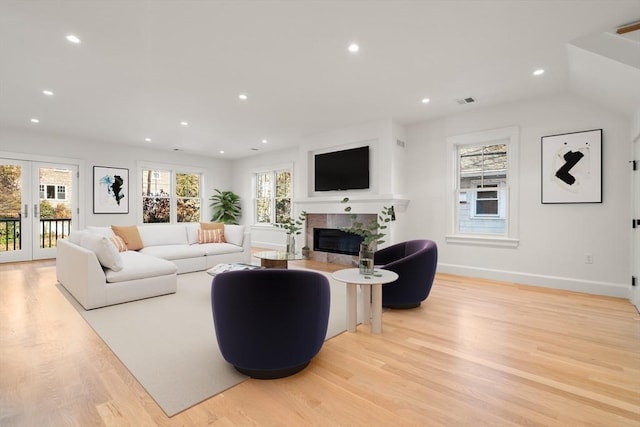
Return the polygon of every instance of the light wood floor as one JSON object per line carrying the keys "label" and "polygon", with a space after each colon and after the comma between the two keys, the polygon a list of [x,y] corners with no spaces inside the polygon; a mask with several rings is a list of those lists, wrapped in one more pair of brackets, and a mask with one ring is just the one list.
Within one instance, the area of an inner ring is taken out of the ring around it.
{"label": "light wood floor", "polygon": [[[156,426],[308,426],[515,426],[640,426],[640,322],[635,308],[625,300],[438,274],[430,297],[417,309],[383,313],[383,335],[371,335],[367,326],[359,326],[357,334],[344,333],[326,342],[317,357],[300,374],[280,380],[249,380],[169,419],[56,288],[54,261],[0,264],[0,426]],[[301,262],[302,266],[336,270],[336,266]]]}

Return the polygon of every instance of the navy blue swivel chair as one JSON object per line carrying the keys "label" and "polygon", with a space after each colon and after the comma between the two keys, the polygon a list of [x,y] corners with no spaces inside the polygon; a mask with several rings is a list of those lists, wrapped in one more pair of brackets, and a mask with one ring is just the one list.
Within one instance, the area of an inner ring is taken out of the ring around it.
{"label": "navy blue swivel chair", "polygon": [[438,254],[436,242],[429,240],[410,240],[378,250],[374,255],[374,261],[377,267],[396,272],[399,276],[398,280],[382,287],[382,306],[389,308],[411,308],[418,307],[429,295],[435,275],[437,264]]}
{"label": "navy blue swivel chair", "polygon": [[213,279],[211,287],[212,312],[216,336],[222,356],[240,372],[254,378],[269,379],[285,377],[303,370],[320,350],[325,340],[328,324],[330,301],[330,286],[327,277],[317,272],[302,270],[276,269],[259,269],[227,272],[216,275]]}

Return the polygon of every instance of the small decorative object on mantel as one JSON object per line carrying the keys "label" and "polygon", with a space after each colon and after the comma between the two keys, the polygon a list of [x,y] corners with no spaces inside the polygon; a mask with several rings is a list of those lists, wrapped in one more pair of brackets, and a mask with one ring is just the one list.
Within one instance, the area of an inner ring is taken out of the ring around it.
{"label": "small decorative object on mantel", "polygon": [[[384,207],[378,215],[376,219],[366,223],[356,221],[357,215],[352,213],[351,216],[354,221],[350,227],[344,227],[340,230],[361,236],[363,240],[360,246],[359,257],[359,270],[361,274],[374,274],[374,254],[377,248],[377,245],[386,242],[382,239],[385,235],[384,230],[388,228],[387,223],[395,220],[395,211],[393,206],[390,207]],[[346,206],[345,212],[351,213],[352,209],[351,206]],[[350,199],[346,196],[340,203],[348,203]]]}
{"label": "small decorative object on mantel", "polygon": [[278,223],[272,224],[277,227],[285,229],[287,234],[286,250],[288,254],[295,255],[295,235],[300,235],[303,228],[304,222],[306,218],[306,211],[302,211],[295,221],[292,217],[286,222],[282,223]]}
{"label": "small decorative object on mantel", "polygon": [[301,250],[303,258],[304,257],[308,257],[310,253],[310,249],[309,247],[305,245]]}
{"label": "small decorative object on mantel", "polygon": [[597,129],[586,131],[547,136],[541,137],[542,167],[542,189],[541,200],[542,204],[563,203],[602,203],[602,129]]}

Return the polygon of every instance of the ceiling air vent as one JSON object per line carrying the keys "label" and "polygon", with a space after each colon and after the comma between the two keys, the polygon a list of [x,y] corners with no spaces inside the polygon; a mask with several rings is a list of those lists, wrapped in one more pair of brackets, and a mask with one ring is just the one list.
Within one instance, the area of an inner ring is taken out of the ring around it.
{"label": "ceiling air vent", "polygon": [[467,104],[476,102],[474,101],[476,100],[472,97],[468,97],[466,98],[457,99],[456,101],[457,103],[462,105],[463,104]]}

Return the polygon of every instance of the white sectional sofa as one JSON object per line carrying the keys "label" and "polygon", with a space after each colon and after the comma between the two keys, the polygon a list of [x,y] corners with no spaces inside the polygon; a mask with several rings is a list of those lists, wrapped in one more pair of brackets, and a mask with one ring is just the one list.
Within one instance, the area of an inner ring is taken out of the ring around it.
{"label": "white sectional sofa", "polygon": [[250,236],[242,225],[224,225],[225,243],[198,243],[198,224],[178,224],[146,225],[137,227],[143,246],[142,250],[119,252],[110,239],[115,235],[110,227],[89,227],[85,230],[72,232],[68,239],[58,241],[56,265],[57,280],[86,310],[176,292],[177,286],[177,274],[204,270],[221,263],[251,263]]}

